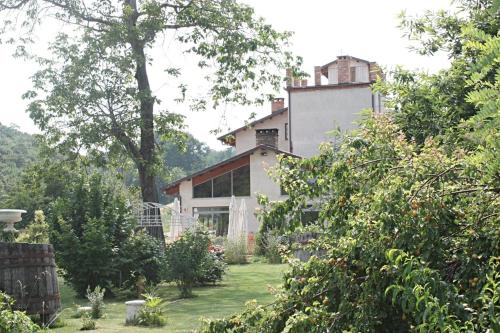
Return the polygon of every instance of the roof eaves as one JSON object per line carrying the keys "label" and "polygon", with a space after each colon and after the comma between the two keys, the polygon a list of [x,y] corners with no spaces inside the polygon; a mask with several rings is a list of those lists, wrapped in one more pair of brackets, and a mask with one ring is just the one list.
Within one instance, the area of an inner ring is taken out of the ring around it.
{"label": "roof eaves", "polygon": [[272,118],[283,113],[289,109],[286,107],[281,109],[280,109],[273,112],[263,117],[253,121],[246,125],[236,129],[221,136],[216,139],[223,141],[222,140],[228,136],[233,135],[242,130],[244,130],[252,127],[258,123]]}

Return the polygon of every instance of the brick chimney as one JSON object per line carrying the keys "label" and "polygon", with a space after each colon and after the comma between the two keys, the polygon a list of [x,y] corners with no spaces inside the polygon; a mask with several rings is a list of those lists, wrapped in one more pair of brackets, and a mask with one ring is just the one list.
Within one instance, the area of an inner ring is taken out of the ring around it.
{"label": "brick chimney", "polygon": [[314,69],[314,81],[316,86],[322,85],[321,84],[321,74],[322,76],[321,70],[321,66],[315,66]]}
{"label": "brick chimney", "polygon": [[339,84],[343,83],[347,83],[351,81],[350,78],[350,57],[348,56],[340,56],[337,58],[338,78],[338,82]]}
{"label": "brick chimney", "polygon": [[278,144],[278,129],[274,128],[272,129],[260,129],[256,130],[256,143],[257,145],[261,145],[261,144],[277,148]]}
{"label": "brick chimney", "polygon": [[279,110],[284,108],[284,98],[276,98],[271,102],[272,112],[275,112]]}

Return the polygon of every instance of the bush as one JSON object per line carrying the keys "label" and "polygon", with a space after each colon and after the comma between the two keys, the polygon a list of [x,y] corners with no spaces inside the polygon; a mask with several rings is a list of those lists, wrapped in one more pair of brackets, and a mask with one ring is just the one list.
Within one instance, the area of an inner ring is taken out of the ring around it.
{"label": "bush", "polygon": [[244,264],[248,263],[247,258],[247,251],[246,242],[245,238],[240,240],[234,241],[226,240],[224,246],[224,255],[226,263],[231,264]]}
{"label": "bush", "polygon": [[207,254],[203,260],[201,266],[200,278],[197,280],[197,284],[204,285],[210,283],[214,284],[222,280],[224,274],[225,274],[227,267],[226,263],[224,261],[224,251],[222,247],[218,246],[210,246]]}
{"label": "bush", "polygon": [[165,326],[166,322],[166,318],[161,307],[163,302],[161,298],[155,295],[155,293],[144,293],[145,302],[144,306],[140,309],[138,314],[136,318],[136,324],[141,326],[152,327],[161,327]]}
{"label": "bush", "polygon": [[134,278],[139,275],[143,275],[149,280],[154,282],[159,281],[162,257],[160,251],[160,245],[149,236],[143,233],[134,233],[135,221],[131,213],[127,198],[122,188],[104,182],[101,175],[95,174],[90,176],[82,175],[67,188],[67,195],[55,201],[47,217],[51,230],[51,240],[55,248],[57,263],[65,280],[70,283],[79,296],[84,296],[88,285],[92,289],[99,285],[109,293],[123,286],[130,288],[134,287]]}
{"label": "bush", "polygon": [[274,264],[278,264],[282,263],[282,258],[281,254],[283,247],[287,244],[284,240],[284,236],[280,236],[277,231],[270,231],[263,233],[259,233],[259,249],[258,253],[262,255],[266,258],[269,263]]}
{"label": "bush", "polygon": [[9,296],[1,292],[0,293],[0,332],[11,333],[34,333],[39,331],[40,327],[34,323],[32,321],[24,312],[13,310],[14,300]]}
{"label": "bush", "polygon": [[[122,287],[129,289],[137,288],[139,284],[156,284],[160,282],[163,276],[161,276],[164,264],[164,253],[161,248],[160,242],[143,230],[139,230],[131,235],[120,250],[121,254],[119,258],[120,262],[120,270],[125,280]],[[145,291],[143,290],[138,293],[140,295]]]}
{"label": "bush", "polygon": [[91,316],[89,313],[84,313],[81,318],[82,326],[80,329],[81,330],[95,330],[96,328],[96,322]]}
{"label": "bush", "polygon": [[86,296],[90,303],[91,309],[90,314],[91,318],[96,319],[98,319],[102,317],[104,313],[105,304],[103,298],[104,300],[104,296],[105,290],[101,288],[97,285],[93,291],[88,286]]}
{"label": "bush", "polygon": [[183,234],[179,240],[166,245],[165,254],[165,276],[167,281],[176,283],[180,291],[180,296],[184,298],[192,296],[192,287],[201,279],[203,274],[202,265],[208,254],[208,249],[210,241],[207,233],[197,231],[195,232],[187,232]]}

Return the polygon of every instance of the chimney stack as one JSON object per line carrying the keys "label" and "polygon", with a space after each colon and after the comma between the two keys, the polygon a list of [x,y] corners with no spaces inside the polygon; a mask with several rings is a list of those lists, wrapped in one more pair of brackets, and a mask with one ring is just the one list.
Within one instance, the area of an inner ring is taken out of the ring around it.
{"label": "chimney stack", "polygon": [[317,86],[321,85],[321,75],[322,75],[321,71],[321,67],[319,66],[315,66],[314,69],[314,73],[315,85]]}
{"label": "chimney stack", "polygon": [[286,85],[287,87],[291,87],[292,85],[292,69],[288,68],[287,70],[286,68]]}
{"label": "chimney stack", "polygon": [[272,112],[275,112],[279,110],[284,108],[284,98],[280,98],[282,97],[278,98],[273,99],[273,100],[271,104],[272,110]]}
{"label": "chimney stack", "polygon": [[340,84],[344,83],[348,83],[351,81],[350,78],[350,57],[348,56],[339,56],[337,61],[338,73],[338,83]]}

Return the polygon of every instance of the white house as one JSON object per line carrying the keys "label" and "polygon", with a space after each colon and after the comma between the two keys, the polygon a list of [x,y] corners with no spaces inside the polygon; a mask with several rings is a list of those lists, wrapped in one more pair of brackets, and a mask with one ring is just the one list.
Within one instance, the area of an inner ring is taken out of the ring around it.
{"label": "white house", "polygon": [[[277,98],[272,103],[271,112],[266,116],[224,135],[219,140],[236,148],[236,156],[169,184],[164,190],[166,194],[178,197],[181,203],[181,213],[192,215],[197,210],[201,222],[221,235],[226,234],[229,216],[229,203],[232,195],[245,199],[249,214],[249,232],[258,232],[259,223],[254,213],[257,207],[257,193],[266,194],[270,200],[282,200],[287,197],[281,192],[279,184],[275,183],[268,174],[268,169],[277,163],[277,155],[282,154],[298,157],[309,157],[316,154],[320,143],[331,140],[328,132],[335,128],[348,131],[353,128],[361,110],[371,108],[377,112],[383,112],[381,96],[372,93],[370,86],[381,72],[375,63],[348,56],[340,56],[334,61],[323,66],[315,66],[315,85],[308,86],[305,80],[300,81],[288,76],[287,87],[289,108],[284,106],[284,98]],[[322,84],[322,76],[328,80],[328,84]]]}

